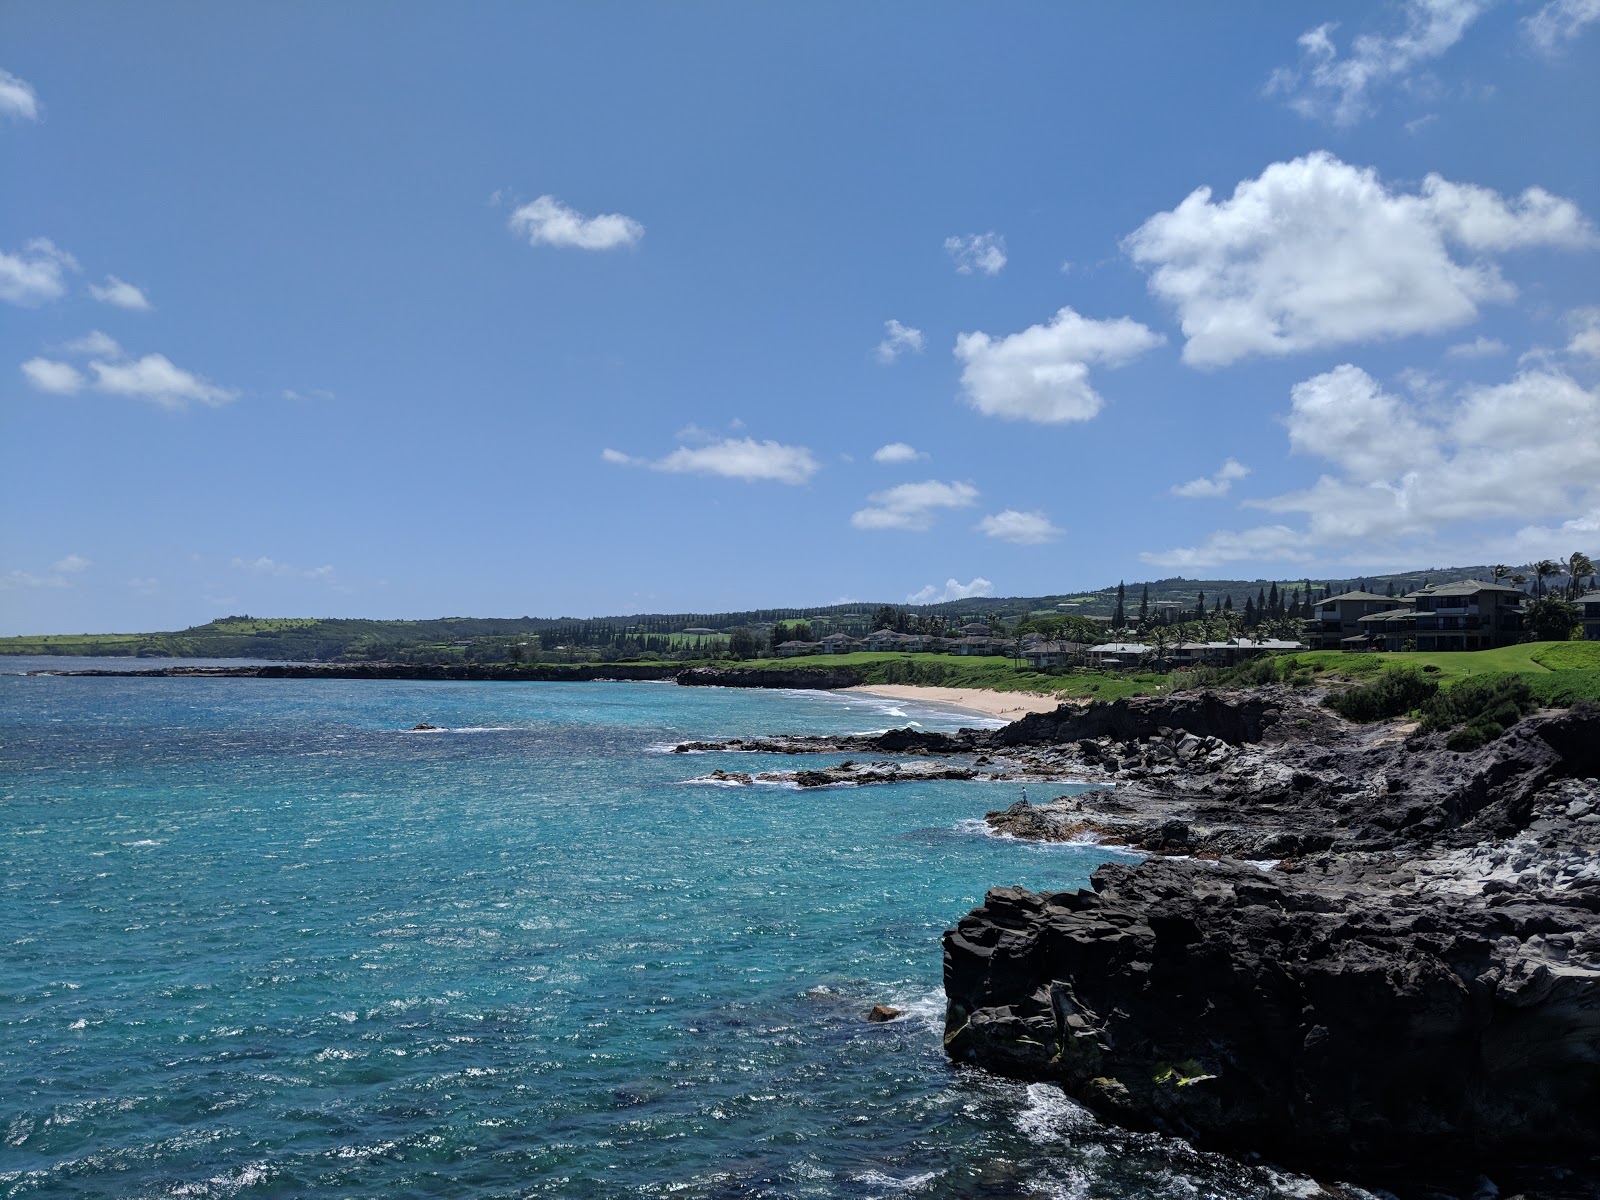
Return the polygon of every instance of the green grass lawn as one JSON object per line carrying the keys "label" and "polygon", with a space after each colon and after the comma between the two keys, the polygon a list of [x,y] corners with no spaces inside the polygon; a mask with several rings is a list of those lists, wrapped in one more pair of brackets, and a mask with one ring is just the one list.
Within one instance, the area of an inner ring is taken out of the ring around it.
{"label": "green grass lawn", "polygon": [[1383,652],[1309,651],[1286,656],[1297,664],[1338,676],[1365,679],[1395,664],[1437,668],[1437,677],[1446,682],[1474,675],[1508,672],[1539,675],[1554,671],[1600,669],[1600,643],[1566,642],[1534,642],[1513,646],[1480,651],[1442,652]]}

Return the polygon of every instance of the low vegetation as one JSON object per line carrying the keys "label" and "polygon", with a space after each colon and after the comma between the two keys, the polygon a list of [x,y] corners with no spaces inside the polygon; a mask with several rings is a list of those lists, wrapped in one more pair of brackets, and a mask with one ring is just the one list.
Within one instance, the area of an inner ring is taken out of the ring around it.
{"label": "low vegetation", "polygon": [[1526,678],[1518,674],[1480,675],[1464,680],[1452,687],[1438,691],[1422,705],[1422,731],[1450,731],[1446,744],[1450,750],[1463,751],[1475,749],[1495,739],[1537,706]]}
{"label": "low vegetation", "polygon": [[1333,692],[1324,698],[1323,704],[1349,720],[1365,723],[1403,715],[1433,700],[1441,685],[1419,668],[1399,667],[1382,673],[1372,682]]}

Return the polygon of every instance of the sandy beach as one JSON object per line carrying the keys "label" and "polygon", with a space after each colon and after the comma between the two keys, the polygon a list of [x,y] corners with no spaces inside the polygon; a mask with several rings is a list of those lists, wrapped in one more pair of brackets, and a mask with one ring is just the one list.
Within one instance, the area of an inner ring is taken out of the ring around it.
{"label": "sandy beach", "polygon": [[1032,712],[1052,711],[1064,702],[1056,698],[1028,692],[1004,692],[967,688],[881,684],[870,684],[841,689],[845,693],[864,693],[886,698],[939,703],[959,707],[988,716],[1015,720]]}

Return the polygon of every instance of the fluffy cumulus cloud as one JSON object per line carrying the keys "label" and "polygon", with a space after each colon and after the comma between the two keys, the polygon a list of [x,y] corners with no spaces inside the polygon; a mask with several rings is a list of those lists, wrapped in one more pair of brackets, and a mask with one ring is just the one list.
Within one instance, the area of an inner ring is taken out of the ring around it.
{"label": "fluffy cumulus cloud", "polygon": [[948,579],[942,589],[932,583],[917,591],[906,596],[906,602],[910,604],[935,604],[993,595],[994,585],[987,579],[975,576],[969,583],[963,584],[954,578]]}
{"label": "fluffy cumulus cloud", "polygon": [[977,273],[989,276],[997,275],[1007,263],[1004,237],[992,231],[986,233],[963,236],[952,236],[945,239],[944,247],[954,263],[957,272],[966,275]]}
{"label": "fluffy cumulus cloud", "polygon": [[885,364],[891,363],[904,352],[922,353],[925,345],[923,331],[905,325],[893,318],[885,322],[885,336],[876,347],[875,352],[878,361]]}
{"label": "fluffy cumulus cloud", "polygon": [[70,553],[53,564],[51,570],[65,574],[76,574],[87,570],[92,564],[90,560],[76,553]]}
{"label": "fluffy cumulus cloud", "polygon": [[1249,469],[1230,456],[1213,475],[1201,477],[1172,487],[1172,493],[1184,498],[1214,498],[1228,495],[1233,483],[1249,474]]}
{"label": "fluffy cumulus cloud", "polygon": [[977,530],[986,536],[999,540],[1021,545],[1043,544],[1059,537],[1063,531],[1054,525],[1044,513],[1036,510],[1026,512],[1008,509],[984,517],[977,525]]}
{"label": "fluffy cumulus cloud", "polygon": [[0,116],[16,120],[34,121],[38,120],[38,105],[35,90],[28,82],[0,68]]}
{"label": "fluffy cumulus cloud", "polygon": [[873,460],[883,464],[902,464],[925,459],[929,456],[904,442],[895,442],[884,445],[873,453]]}
{"label": "fluffy cumulus cloud", "polygon": [[1600,510],[1600,480],[1592,469],[1600,459],[1600,387],[1586,387],[1563,372],[1547,367],[1530,367],[1503,384],[1468,386],[1447,403],[1415,403],[1391,393],[1360,368],[1347,364],[1296,385],[1286,423],[1292,452],[1322,460],[1329,468],[1305,489],[1248,503],[1253,507],[1300,518],[1300,526],[1278,523],[1247,530],[1216,532],[1201,545],[1142,556],[1150,563],[1183,569],[1236,561],[1307,561],[1318,557],[1343,561],[1424,554],[1452,531],[1469,530],[1472,545],[1491,544],[1495,526]]}
{"label": "fluffy cumulus cloud", "polygon": [[104,284],[90,284],[88,290],[95,300],[131,311],[149,311],[152,306],[144,293],[140,288],[113,275],[107,275]]}
{"label": "fluffy cumulus cloud", "polygon": [[71,364],[39,357],[22,362],[20,369],[24,377],[35,390],[54,395],[71,395],[82,389],[86,382],[85,376]]}
{"label": "fluffy cumulus cloud", "polygon": [[921,482],[903,484],[868,496],[869,506],[854,513],[850,521],[854,527],[867,530],[898,530],[925,531],[930,528],[938,510],[969,507],[976,502],[980,492],[969,483],[929,480]]}
{"label": "fluffy cumulus cloud", "polygon": [[67,275],[79,267],[73,256],[55,246],[48,238],[38,238],[28,241],[16,254],[0,251],[0,300],[23,307],[34,307],[60,297],[66,292]]}
{"label": "fluffy cumulus cloud", "polygon": [[1373,93],[1385,86],[1405,81],[1419,67],[1442,56],[1461,39],[1469,27],[1493,0],[1405,0],[1403,29],[1389,34],[1362,34],[1353,40],[1347,53],[1340,54],[1333,36],[1338,26],[1330,22],[1310,30],[1297,39],[1302,53],[1299,64],[1275,71],[1266,86],[1269,93],[1283,94],[1292,108],[1304,116],[1329,120],[1338,126],[1349,126],[1370,115],[1374,108]]}
{"label": "fluffy cumulus cloud", "polygon": [[634,246],[642,240],[645,230],[641,223],[625,215],[613,213],[587,217],[546,194],[514,210],[508,223],[513,232],[526,237],[530,244],[587,250],[607,250]]}
{"label": "fluffy cumulus cloud", "polygon": [[[1428,175],[1418,194],[1389,190],[1372,170],[1351,166],[1324,151],[1271,165],[1258,178],[1240,181],[1231,198],[1214,202],[1210,188],[1200,187],[1173,210],[1155,215],[1125,240],[1124,250],[1149,273],[1149,290],[1175,307],[1186,339],[1183,358],[1193,366],[1221,366],[1251,355],[1278,355],[1354,342],[1445,331],[1474,319],[1481,303],[1509,301],[1517,292],[1486,256],[1492,252],[1531,246],[1587,248],[1596,242],[1593,228],[1575,205],[1534,186],[1510,201],[1492,190]],[[1456,247],[1471,255],[1458,262]]]}
{"label": "fluffy cumulus cloud", "polygon": [[617,465],[639,466],[670,473],[689,473],[735,479],[746,482],[768,481],[794,485],[807,483],[820,468],[811,451],[806,447],[785,445],[771,440],[760,441],[750,438],[729,438],[703,446],[679,447],[664,457],[652,459],[629,455],[611,448],[602,449],[602,460]]}
{"label": "fluffy cumulus cloud", "polygon": [[1032,326],[1021,332],[996,338],[981,332],[958,334],[954,353],[964,364],[961,380],[970,404],[984,415],[1050,424],[1090,420],[1100,411],[1104,402],[1089,380],[1091,365],[1119,366],[1165,341],[1163,337],[1130,318],[1099,320],[1084,317],[1066,306],[1047,324]]}
{"label": "fluffy cumulus cloud", "polygon": [[1553,54],[1584,32],[1586,28],[1600,20],[1600,0],[1550,0],[1524,20],[1524,30],[1532,41],[1544,52]]}

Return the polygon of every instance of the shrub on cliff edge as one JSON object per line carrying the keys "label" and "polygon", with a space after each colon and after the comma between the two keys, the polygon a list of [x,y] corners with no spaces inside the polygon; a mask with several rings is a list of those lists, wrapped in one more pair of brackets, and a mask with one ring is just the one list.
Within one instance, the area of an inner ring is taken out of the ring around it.
{"label": "shrub on cliff edge", "polygon": [[1322,703],[1348,720],[1364,723],[1395,717],[1422,706],[1439,692],[1439,684],[1414,668],[1406,666],[1387,671],[1371,684],[1358,686],[1330,694]]}

